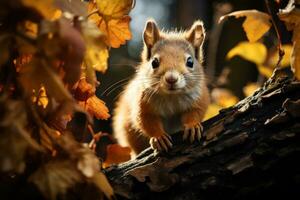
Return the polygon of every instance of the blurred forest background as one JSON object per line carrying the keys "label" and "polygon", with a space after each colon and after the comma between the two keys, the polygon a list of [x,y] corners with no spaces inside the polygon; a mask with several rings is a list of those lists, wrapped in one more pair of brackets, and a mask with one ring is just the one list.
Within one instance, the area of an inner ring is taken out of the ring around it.
{"label": "blurred forest background", "polygon": [[[202,0],[137,0],[134,9],[129,13],[132,18],[130,25],[132,33],[132,39],[120,48],[111,50],[108,71],[104,74],[98,74],[101,85],[97,90],[98,97],[105,101],[112,115],[114,105],[120,93],[134,72],[140,61],[140,53],[142,49],[142,34],[146,20],[150,18],[155,19],[159,27],[166,30],[179,29],[187,29],[197,19],[203,20],[206,30],[206,40],[204,44],[204,66],[211,91],[214,98],[227,99],[223,106],[229,106],[244,98],[246,95],[245,86],[251,83],[255,83],[254,88],[261,85],[267,78],[259,72],[255,63],[246,60],[238,56],[234,56],[231,60],[225,58],[229,51],[242,41],[246,41],[247,37],[242,27],[241,29],[244,18],[240,18],[232,20],[227,20],[219,25],[218,21],[221,16],[237,10],[256,9],[267,13],[266,1],[260,0],[236,0],[224,1]],[[277,37],[273,28],[258,42],[262,42],[268,49],[268,57],[272,54],[277,54]],[[281,21],[277,20],[276,21],[282,35],[282,44],[290,43],[291,35],[286,30],[284,25]],[[104,121],[99,121],[94,125],[97,131],[111,132],[111,119]],[[282,1],[278,4],[271,1],[269,5],[273,16],[277,19],[276,11],[281,8],[286,7],[287,1]],[[218,91],[213,89],[218,87]]]}

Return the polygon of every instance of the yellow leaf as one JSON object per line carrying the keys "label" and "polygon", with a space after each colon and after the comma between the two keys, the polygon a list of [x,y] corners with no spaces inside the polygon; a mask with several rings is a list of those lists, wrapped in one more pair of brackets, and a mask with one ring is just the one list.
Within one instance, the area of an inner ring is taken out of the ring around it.
{"label": "yellow leaf", "polygon": [[[282,45],[282,49],[285,53],[283,57],[279,66],[282,67],[286,67],[290,65],[290,60],[292,52],[292,45],[288,44],[289,45]],[[273,53],[268,62],[268,63],[270,66],[274,66],[275,67],[277,63],[279,58],[278,51],[277,51]]]}
{"label": "yellow leaf", "polygon": [[292,39],[293,43],[293,48],[291,54],[291,66],[296,78],[300,81],[300,42],[299,44],[300,36],[300,9],[296,7],[293,3],[289,3],[285,9],[280,11],[279,16],[280,19],[284,21],[288,29],[288,30],[293,31],[293,35]]}
{"label": "yellow leaf", "polygon": [[227,18],[231,16],[235,16],[236,18],[245,17],[246,17],[245,21],[243,23],[243,28],[246,33],[247,37],[250,42],[255,42],[259,39],[269,30],[271,26],[270,17],[268,14],[255,10],[241,10],[243,11],[238,11],[230,13],[221,17],[219,21],[220,22]]}
{"label": "yellow leaf", "polygon": [[267,78],[270,78],[272,76],[274,68],[269,66],[261,65],[257,65],[257,70],[258,68],[259,73]]}
{"label": "yellow leaf", "polygon": [[53,20],[54,16],[55,18],[57,14],[57,10],[54,5],[54,1],[52,0],[42,0],[36,1],[38,0],[21,0],[23,4],[27,7],[29,7],[35,10],[41,14],[44,17],[49,20]]}
{"label": "yellow leaf", "polygon": [[243,91],[246,97],[250,96],[251,95],[260,87],[259,84],[255,83],[248,83],[243,89]]}
{"label": "yellow leaf", "polygon": [[92,67],[96,70],[101,72],[105,72],[107,68],[107,60],[109,56],[108,50],[104,44],[98,44],[98,46],[93,46],[91,45],[87,46],[86,53],[86,58],[85,56],[86,63],[87,65]]}
{"label": "yellow leaf", "polygon": [[202,121],[204,121],[211,118],[212,117],[217,115],[222,108],[221,106],[213,103],[209,105],[207,110],[205,114],[204,120]]}
{"label": "yellow leaf", "polygon": [[239,99],[235,96],[234,95],[232,92],[227,89],[220,88],[216,88],[211,91],[212,101],[219,105],[223,108],[229,107],[236,104],[237,103]]}
{"label": "yellow leaf", "polygon": [[37,23],[32,22],[32,21],[27,20],[24,22],[24,26],[26,34],[30,37],[35,38],[37,37],[38,30],[38,26]]}
{"label": "yellow leaf", "polygon": [[266,59],[267,55],[267,49],[264,44],[256,42],[255,43],[245,42],[240,42],[240,43],[228,52],[226,57],[228,58],[226,59],[230,59],[235,56],[240,56],[245,59],[254,63],[258,65],[264,63]]}
{"label": "yellow leaf", "polygon": [[102,172],[97,172],[99,173],[96,173],[92,179],[92,180],[97,187],[102,191],[103,191],[103,192],[108,199],[113,199],[114,194],[113,189],[110,185],[106,177]]}
{"label": "yellow leaf", "polygon": [[86,43],[85,63],[87,67],[91,67],[98,71],[102,72],[103,73],[106,71],[107,67],[107,60],[109,56],[108,50],[107,47],[103,41],[105,37],[104,36],[95,25],[95,24],[88,22],[80,24],[82,29],[83,37]]}
{"label": "yellow leaf", "polygon": [[89,16],[96,24],[99,28],[106,36],[105,42],[109,46],[114,48],[118,48],[121,44],[125,44],[126,40],[131,39],[131,33],[129,29],[129,23],[131,19],[128,15],[132,7],[133,0],[97,0],[96,3],[91,1],[89,4],[89,12],[93,12],[98,9],[98,12]]}
{"label": "yellow leaf", "polygon": [[37,105],[42,106],[44,108],[46,108],[48,104],[48,100],[49,102],[47,95],[46,90],[44,86],[42,86],[39,90],[36,96],[33,96],[33,102],[37,103]]}

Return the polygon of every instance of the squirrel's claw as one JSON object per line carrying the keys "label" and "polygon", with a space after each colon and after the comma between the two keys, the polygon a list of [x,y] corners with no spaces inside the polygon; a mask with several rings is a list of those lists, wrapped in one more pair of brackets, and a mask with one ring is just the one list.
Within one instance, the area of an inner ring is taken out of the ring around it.
{"label": "squirrel's claw", "polygon": [[201,124],[199,122],[198,124],[192,127],[189,127],[185,126],[184,129],[183,139],[184,141],[188,139],[188,137],[190,141],[192,144],[195,140],[196,138],[199,142],[202,136],[203,128]]}
{"label": "squirrel's claw", "polygon": [[166,151],[166,152],[173,146],[171,141],[171,137],[167,134],[163,134],[162,136],[158,137],[151,137],[149,142],[152,149],[162,152],[160,151]]}

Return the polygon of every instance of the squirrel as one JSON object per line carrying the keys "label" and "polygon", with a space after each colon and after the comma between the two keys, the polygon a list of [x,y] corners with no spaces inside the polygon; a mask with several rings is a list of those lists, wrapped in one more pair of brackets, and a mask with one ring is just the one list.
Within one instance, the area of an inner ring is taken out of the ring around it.
{"label": "squirrel", "polygon": [[122,146],[129,146],[133,151],[133,157],[150,146],[157,151],[168,151],[172,146],[172,141],[170,135],[183,129],[183,140],[189,139],[191,143],[201,139],[203,130],[201,123],[210,101],[210,97],[202,64],[203,58],[202,47],[205,36],[205,32],[203,24],[200,20],[195,21],[189,30],[168,32],[161,31],[154,20],[147,20],[143,34],[144,47],[141,56],[142,62],[137,68],[135,76],[129,82],[125,88],[116,104],[113,120],[113,128],[115,137]]}

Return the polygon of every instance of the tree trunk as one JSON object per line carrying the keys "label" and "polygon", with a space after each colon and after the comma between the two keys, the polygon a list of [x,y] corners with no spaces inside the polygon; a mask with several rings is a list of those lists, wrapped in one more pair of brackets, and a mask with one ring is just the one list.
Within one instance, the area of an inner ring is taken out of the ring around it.
{"label": "tree trunk", "polygon": [[283,198],[288,199],[299,198],[300,182],[300,160],[300,82],[287,77],[282,71],[276,71],[272,78],[268,80],[260,90],[232,107],[221,111],[220,114],[203,123],[205,138],[200,143],[190,144],[182,142],[182,133],[177,133],[172,137],[175,144],[172,150],[168,153],[154,154],[152,150],[148,149],[141,153],[137,159],[106,169],[105,172],[113,187],[119,199],[190,199],[224,199]]}

